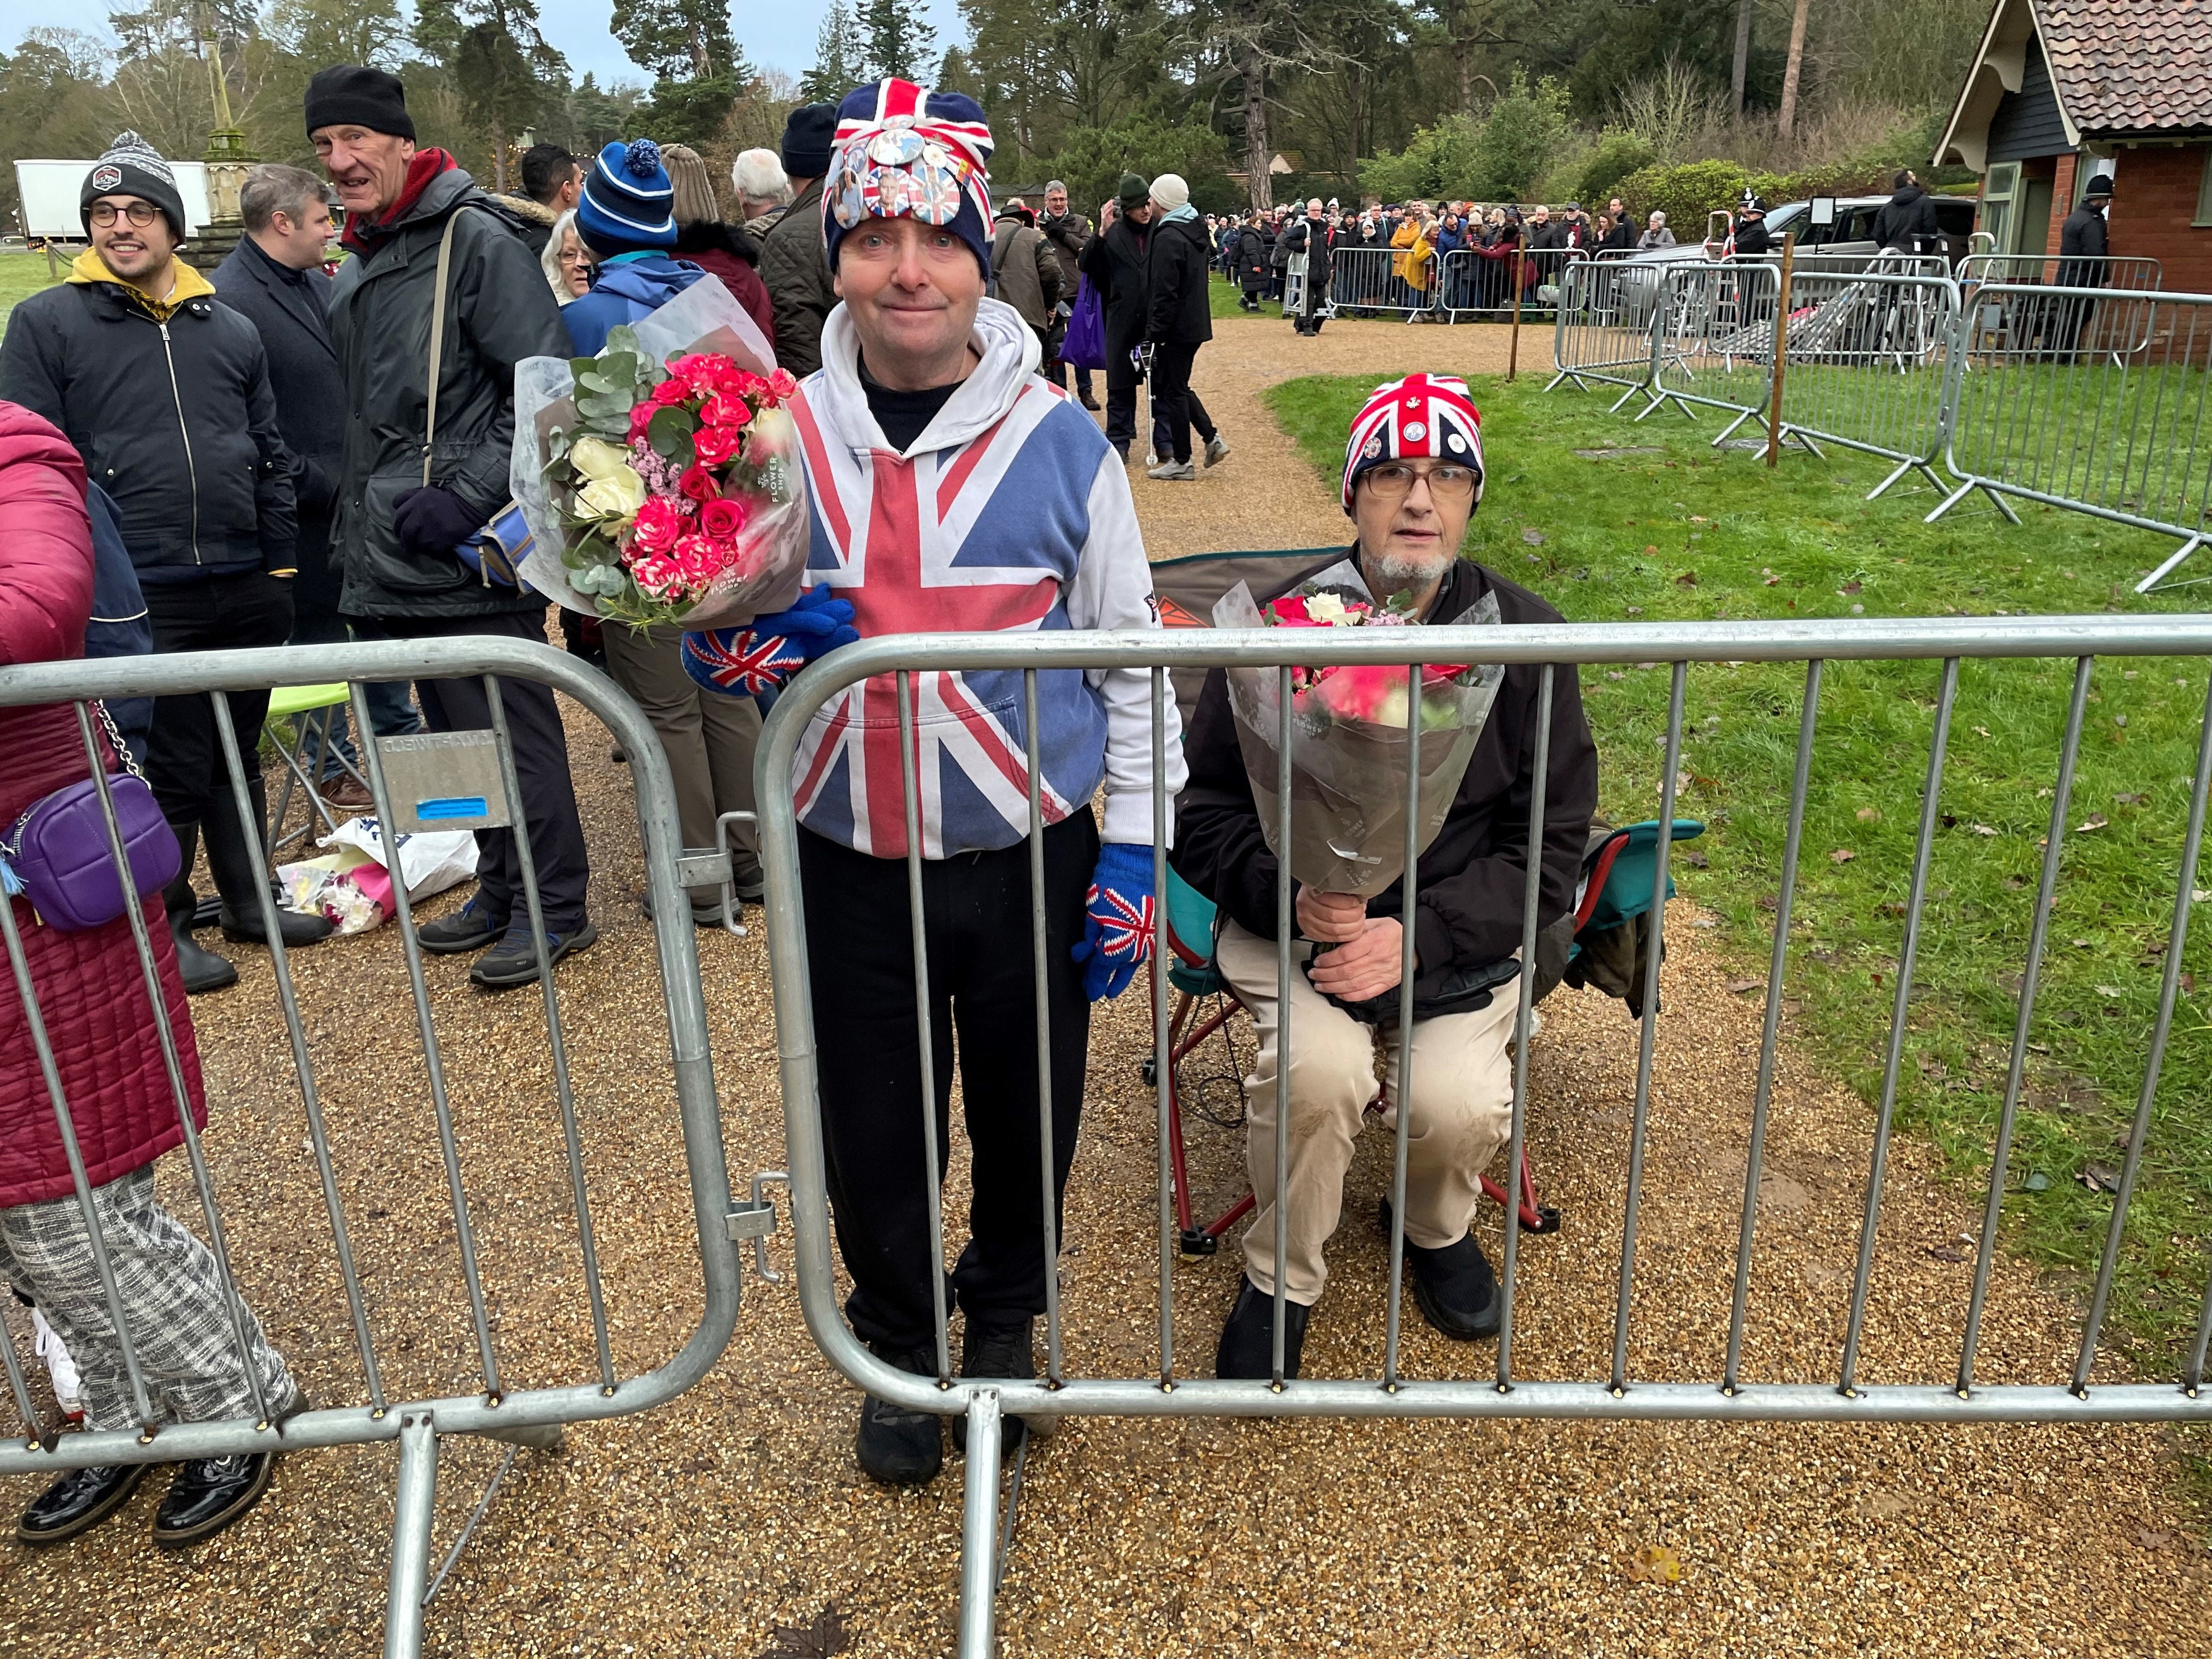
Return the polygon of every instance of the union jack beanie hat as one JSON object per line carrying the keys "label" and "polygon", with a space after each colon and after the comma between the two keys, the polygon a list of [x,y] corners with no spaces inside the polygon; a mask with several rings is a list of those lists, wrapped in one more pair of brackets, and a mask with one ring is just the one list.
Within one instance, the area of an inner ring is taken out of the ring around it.
{"label": "union jack beanie hat", "polygon": [[1480,416],[1466,383],[1459,377],[1417,374],[1376,387],[1354,419],[1348,438],[1340,494],[1346,514],[1352,514],[1355,485],[1361,473],[1383,462],[1426,457],[1470,467],[1474,474],[1474,502],[1479,505],[1485,481]]}
{"label": "union jack beanie hat", "polygon": [[832,161],[823,191],[823,228],[828,260],[834,273],[843,236],[866,219],[907,217],[956,233],[970,248],[988,279],[991,212],[988,167],[994,143],[979,105],[964,94],[930,89],[896,77],[849,91],[840,105]]}

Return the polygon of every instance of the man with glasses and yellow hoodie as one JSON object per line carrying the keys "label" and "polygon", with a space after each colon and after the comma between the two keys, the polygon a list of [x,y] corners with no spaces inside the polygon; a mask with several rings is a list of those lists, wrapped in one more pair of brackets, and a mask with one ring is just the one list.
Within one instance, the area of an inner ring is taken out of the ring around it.
{"label": "man with glasses and yellow hoodie", "polygon": [[[81,190],[81,213],[91,245],[71,266],[68,282],[18,304],[0,346],[0,398],[33,410],[61,428],[116,507],[160,653],[283,644],[292,629],[296,520],[294,493],[262,342],[252,322],[220,303],[207,277],[176,256],[188,228],[170,164],[135,133],[125,131],[93,166]],[[149,784],[184,848],[183,869],[165,895],[184,982],[193,994],[219,988],[238,977],[228,960],[192,943],[191,866],[203,830],[226,938],[265,943],[258,884],[264,878],[252,840],[239,817],[209,696],[199,694],[157,699],[147,769]],[[234,693],[229,702],[236,731],[251,740],[263,724],[267,693]],[[314,943],[330,932],[321,919],[287,915],[282,923],[288,947]],[[250,793],[260,791],[259,768],[246,763]]]}

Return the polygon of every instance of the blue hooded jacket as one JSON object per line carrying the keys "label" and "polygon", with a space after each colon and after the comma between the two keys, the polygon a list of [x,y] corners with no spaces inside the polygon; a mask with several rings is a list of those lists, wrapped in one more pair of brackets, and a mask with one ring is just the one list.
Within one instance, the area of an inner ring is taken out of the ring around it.
{"label": "blue hooded jacket", "polygon": [[594,356],[603,349],[611,329],[647,316],[708,274],[702,267],[657,250],[617,256],[600,266],[591,289],[562,311],[576,356]]}

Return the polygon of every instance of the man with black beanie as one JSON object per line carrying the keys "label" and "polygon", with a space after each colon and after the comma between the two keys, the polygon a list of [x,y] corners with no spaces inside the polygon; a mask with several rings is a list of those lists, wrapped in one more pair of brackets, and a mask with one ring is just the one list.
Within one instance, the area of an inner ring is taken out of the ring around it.
{"label": "man with black beanie", "polygon": [[[441,149],[416,149],[400,81],[376,69],[347,64],[319,71],[305,94],[307,133],[349,213],[343,241],[352,253],[333,283],[328,325],[345,393],[347,428],[332,544],[342,570],[340,609],[359,638],[407,639],[489,634],[544,641],[545,599],[479,577],[455,552],[508,501],[515,365],[526,357],[569,356],[569,339],[550,288],[515,220]],[[586,855],[559,713],[549,688],[535,680],[502,678],[501,695],[540,890],[550,961],[596,942],[586,910]],[[512,830],[479,830],[478,890],[463,909],[419,928],[422,947],[436,953],[483,952],[470,972],[477,987],[493,991],[535,982],[539,972]],[[416,682],[425,720],[434,732],[487,729],[491,724],[484,683],[476,676]],[[442,283],[447,301],[434,410],[425,345]]]}
{"label": "man with black beanie", "polygon": [[775,348],[780,366],[802,380],[821,366],[820,343],[823,323],[838,301],[824,248],[822,178],[829,170],[837,118],[836,106],[826,102],[799,106],[787,116],[781,156],[794,198],[762,240],[758,271],[770,295],[775,324]]}
{"label": "man with black beanie", "polygon": [[1079,265],[1099,295],[1103,308],[1107,358],[1106,437],[1126,461],[1135,435],[1137,386],[1141,376],[1133,355],[1146,340],[1149,307],[1146,270],[1152,210],[1148,181],[1134,173],[1125,173],[1097,235],[1085,246]]}

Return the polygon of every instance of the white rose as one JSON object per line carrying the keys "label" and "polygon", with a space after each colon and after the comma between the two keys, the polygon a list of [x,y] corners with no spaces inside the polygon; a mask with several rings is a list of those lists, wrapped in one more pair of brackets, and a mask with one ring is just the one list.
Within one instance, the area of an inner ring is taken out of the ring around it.
{"label": "white rose", "polygon": [[641,477],[625,463],[606,475],[597,477],[577,494],[580,505],[594,518],[626,523],[635,515],[647,496],[646,486]]}
{"label": "white rose", "polygon": [[1342,599],[1334,593],[1324,592],[1315,595],[1308,601],[1306,608],[1308,617],[1315,622],[1332,626],[1344,624],[1347,616],[1346,608]]}

